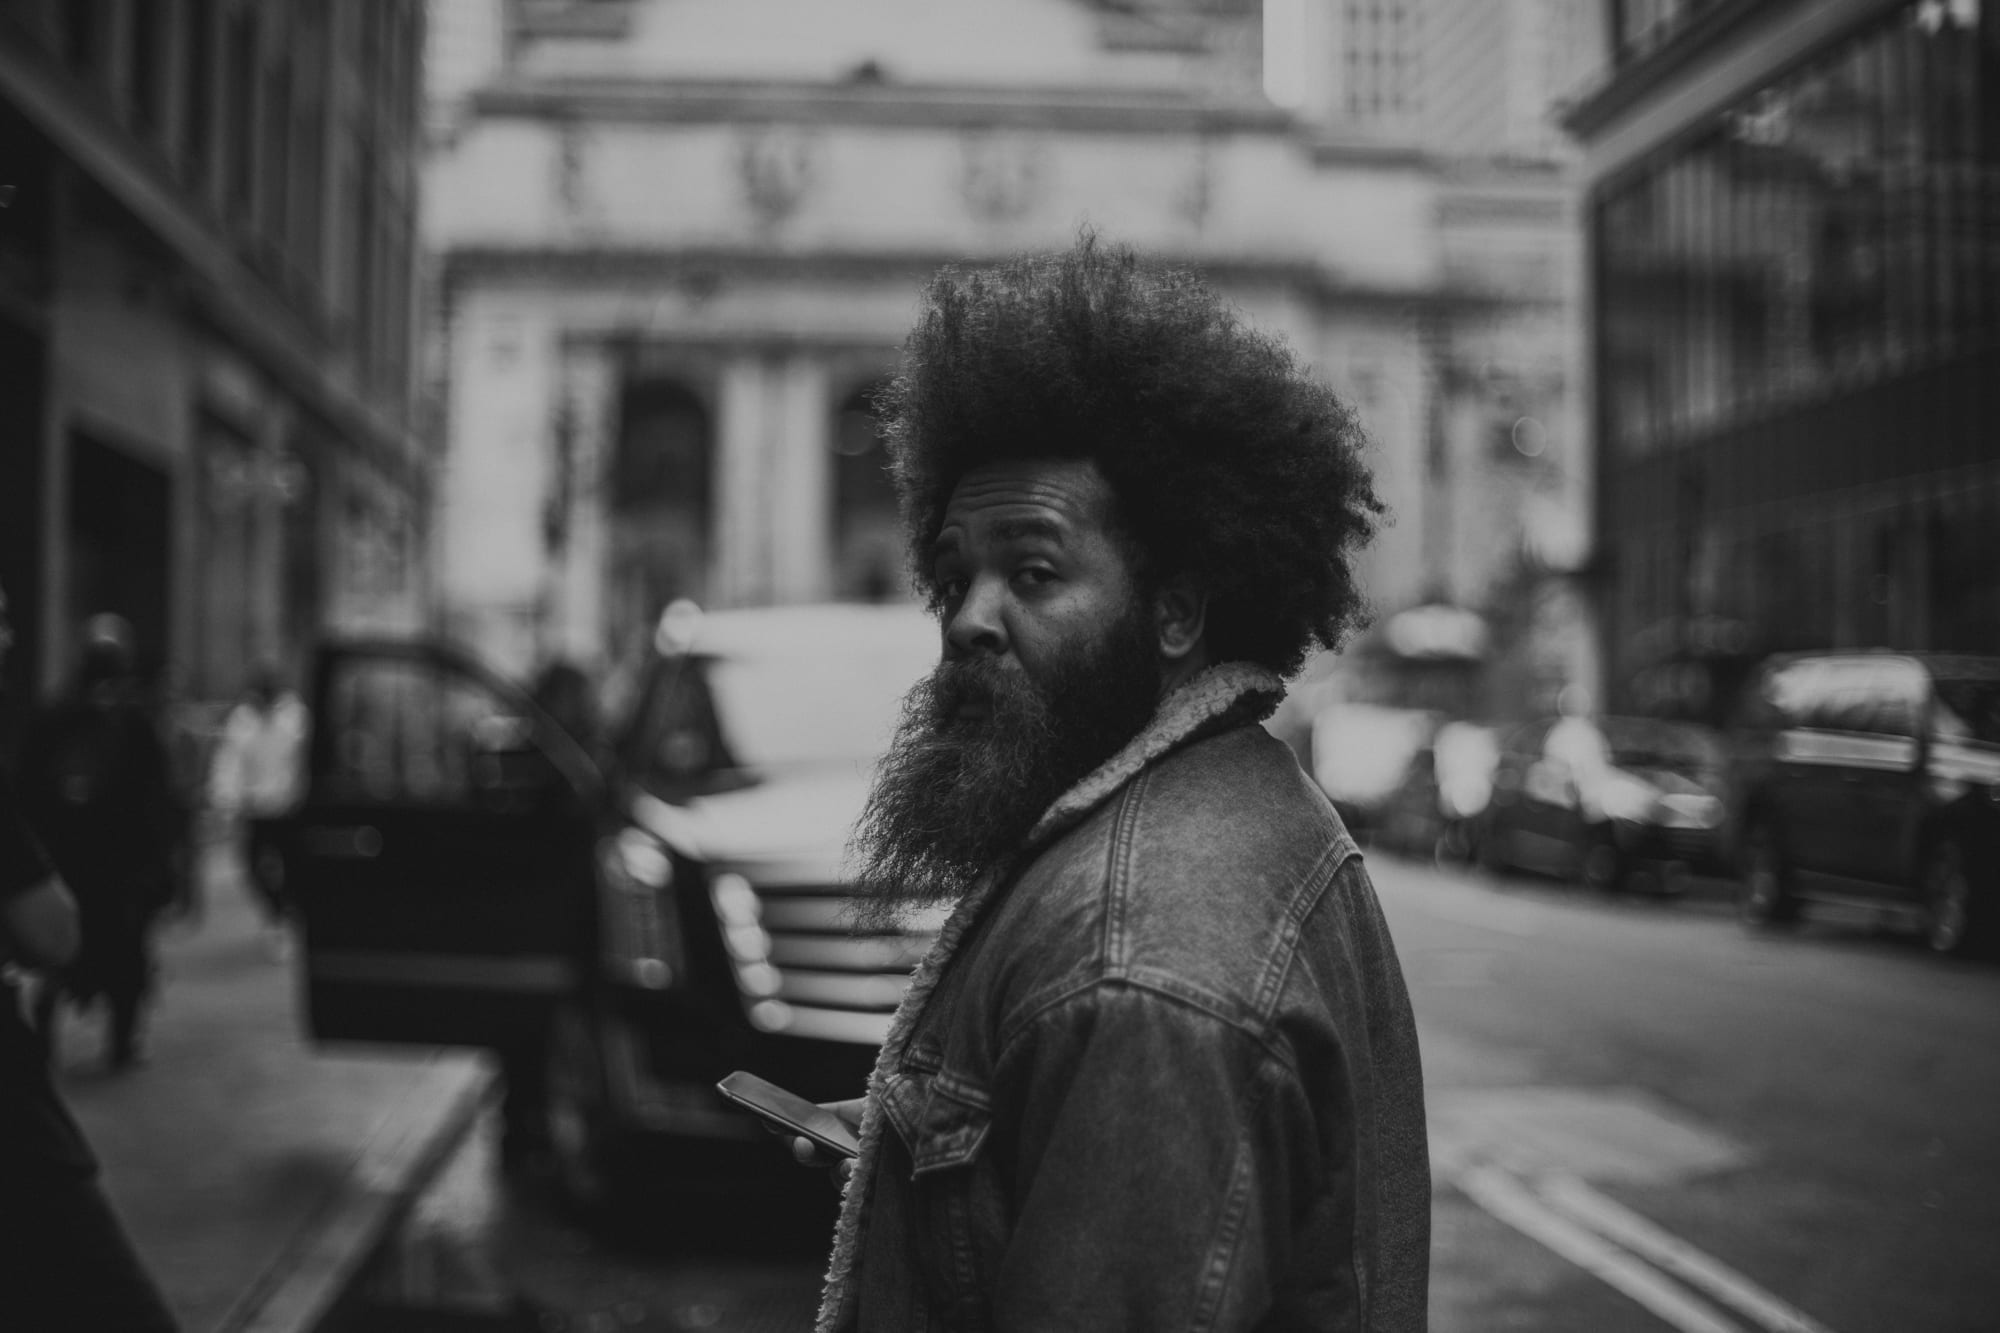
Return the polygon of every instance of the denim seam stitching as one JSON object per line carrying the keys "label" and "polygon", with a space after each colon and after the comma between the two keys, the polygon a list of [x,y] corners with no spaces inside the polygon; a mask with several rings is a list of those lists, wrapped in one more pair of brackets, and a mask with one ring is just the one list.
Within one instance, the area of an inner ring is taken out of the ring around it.
{"label": "denim seam stitching", "polygon": [[992,1062],[996,1074],[1025,1030],[1047,1018],[1057,1009],[1100,989],[1122,989],[1149,996],[1207,1018],[1245,1038],[1290,1073],[1296,1075],[1297,1071],[1288,1051],[1273,1040],[1266,1024],[1249,1022],[1203,1002],[1204,996],[1198,993],[1184,994],[1143,976],[1091,978],[1044,1002],[1032,1012],[1023,1014],[1001,1030],[999,1045]]}
{"label": "denim seam stitching", "polygon": [[1258,1109],[1270,1091],[1271,1081],[1266,1067],[1258,1070],[1253,1086],[1241,1109],[1232,1176],[1232,1184],[1211,1245],[1196,1306],[1189,1324],[1190,1333],[1198,1333],[1215,1328],[1235,1265],[1241,1252],[1242,1226],[1254,1180],[1248,1142]]}
{"label": "denim seam stitching", "polygon": [[1327,847],[1304,877],[1305,891],[1295,895],[1288,906],[1284,924],[1253,995],[1254,1011],[1260,1023],[1267,1023],[1297,958],[1297,947],[1306,919],[1311,916],[1348,861],[1351,850],[1342,840]]}
{"label": "denim seam stitching", "polygon": [[1104,953],[1101,965],[1106,976],[1124,976],[1126,969],[1125,909],[1129,888],[1132,850],[1136,843],[1136,828],[1141,796],[1150,776],[1150,769],[1141,769],[1120,795],[1109,841],[1105,908]]}

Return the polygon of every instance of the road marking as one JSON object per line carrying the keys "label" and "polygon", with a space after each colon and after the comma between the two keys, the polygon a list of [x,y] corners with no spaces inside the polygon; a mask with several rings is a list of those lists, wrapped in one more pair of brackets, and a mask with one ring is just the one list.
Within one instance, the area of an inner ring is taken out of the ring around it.
{"label": "road marking", "polygon": [[1514,1177],[1494,1166],[1477,1166],[1460,1173],[1456,1181],[1470,1198],[1492,1215],[1616,1289],[1682,1333],[1743,1333],[1741,1328],[1658,1271],[1592,1231],[1561,1215]]}
{"label": "road marking", "polygon": [[1618,1244],[1718,1302],[1750,1318],[1772,1333],[1832,1333],[1829,1329],[1792,1306],[1760,1288],[1743,1275],[1698,1250],[1572,1176],[1555,1175],[1540,1181],[1539,1192],[1544,1199],[1570,1218]]}

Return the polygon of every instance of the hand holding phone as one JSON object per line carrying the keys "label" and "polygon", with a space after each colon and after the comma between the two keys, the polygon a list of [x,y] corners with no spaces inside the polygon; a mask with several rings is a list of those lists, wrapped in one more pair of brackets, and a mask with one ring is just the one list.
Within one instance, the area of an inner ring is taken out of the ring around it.
{"label": "hand holding phone", "polygon": [[859,1155],[859,1141],[852,1129],[833,1112],[746,1071],[737,1071],[724,1078],[716,1087],[725,1097],[755,1114],[771,1126],[806,1139],[839,1157],[851,1159]]}

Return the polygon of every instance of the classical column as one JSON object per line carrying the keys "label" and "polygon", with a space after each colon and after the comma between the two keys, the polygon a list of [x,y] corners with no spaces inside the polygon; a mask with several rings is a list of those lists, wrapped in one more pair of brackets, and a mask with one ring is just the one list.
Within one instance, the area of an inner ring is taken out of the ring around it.
{"label": "classical column", "polygon": [[773,461],[767,516],[773,576],[772,599],[780,603],[820,601],[830,595],[832,584],[830,439],[833,413],[826,364],[817,354],[798,353],[782,362],[780,391],[774,397],[776,435],[770,442]]}
{"label": "classical column", "polygon": [[618,370],[608,348],[603,343],[571,341],[562,346],[550,442],[551,460],[547,502],[561,514],[551,555],[546,596],[550,622],[547,638],[553,650],[570,661],[587,665],[598,664],[609,649],[606,617],[609,502],[605,484],[617,421]]}
{"label": "classical column", "polygon": [[768,442],[772,434],[771,421],[783,416],[774,400],[774,368],[765,352],[747,350],[729,359],[720,376],[714,477],[715,563],[711,597],[717,607],[761,604],[769,600],[770,577],[768,531],[769,525]]}

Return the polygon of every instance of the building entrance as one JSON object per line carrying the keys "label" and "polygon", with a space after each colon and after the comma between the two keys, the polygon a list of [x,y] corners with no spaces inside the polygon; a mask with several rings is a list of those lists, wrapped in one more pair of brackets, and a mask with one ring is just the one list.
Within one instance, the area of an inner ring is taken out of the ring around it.
{"label": "building entrance", "polygon": [[69,443],[70,473],[67,543],[70,563],[66,631],[73,635],[89,616],[109,611],[123,617],[133,626],[137,661],[143,674],[155,674],[167,659],[170,598],[170,481],[166,473],[103,441],[84,433],[72,432]]}

